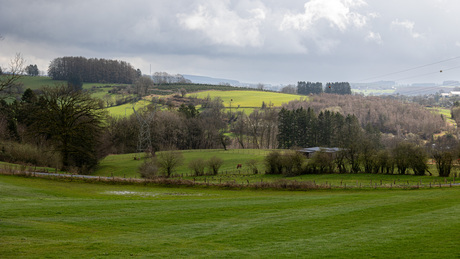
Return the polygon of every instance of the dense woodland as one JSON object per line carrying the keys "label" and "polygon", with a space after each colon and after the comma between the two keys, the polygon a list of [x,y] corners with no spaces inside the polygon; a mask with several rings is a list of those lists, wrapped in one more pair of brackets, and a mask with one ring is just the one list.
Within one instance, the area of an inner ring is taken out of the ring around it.
{"label": "dense woodland", "polygon": [[414,134],[426,140],[430,139],[433,134],[438,133],[445,128],[445,122],[441,115],[434,114],[419,104],[408,102],[402,102],[391,98],[353,95],[345,95],[324,94],[314,96],[307,101],[291,101],[283,107],[289,110],[297,109],[301,107],[305,109],[311,108],[316,111],[328,110],[339,113],[345,116],[351,114],[357,117],[362,127],[364,127],[369,124],[378,130],[383,133],[390,133],[399,137],[403,137],[409,135]]}
{"label": "dense woodland", "polygon": [[68,81],[73,80],[79,80],[82,82],[105,83],[109,83],[132,84],[141,74],[140,70],[134,69],[132,65],[124,61],[102,59],[92,58],[88,59],[83,57],[61,57],[59,58],[55,58],[50,64],[48,70],[48,75],[55,80],[64,80]]}

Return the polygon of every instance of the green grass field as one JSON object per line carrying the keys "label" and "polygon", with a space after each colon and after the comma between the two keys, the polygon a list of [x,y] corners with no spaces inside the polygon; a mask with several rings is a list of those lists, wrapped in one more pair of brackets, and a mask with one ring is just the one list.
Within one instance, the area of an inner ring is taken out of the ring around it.
{"label": "green grass field", "polygon": [[[263,158],[270,152],[267,150],[259,150],[253,149],[241,150],[238,149],[234,150],[230,150],[226,151],[222,150],[189,150],[181,151],[184,159],[183,163],[177,170],[176,174],[190,174],[190,170],[188,167],[189,162],[198,158],[201,158],[207,160],[214,156],[224,159],[224,162],[220,170],[222,172],[235,172],[237,164],[244,164],[247,160],[252,159],[262,162]],[[144,154],[123,154],[121,155],[110,155],[102,160],[95,174],[99,176],[134,177],[139,177],[138,168],[145,160],[134,160],[134,157],[144,157]]]}
{"label": "green grass field", "polygon": [[22,76],[18,81],[23,84],[24,88],[24,90],[28,88],[35,90],[40,88],[44,86],[55,86],[53,85],[59,84],[66,83],[66,81],[57,80],[53,80],[49,77],[41,76],[34,76],[36,77],[28,76]]}
{"label": "green grass field", "polygon": [[443,116],[447,122],[451,125],[456,125],[455,120],[452,119],[451,110],[446,108],[436,107],[431,107],[429,108],[428,108],[431,112],[439,114]]}
{"label": "green grass field", "polygon": [[210,188],[174,188],[134,185],[117,185],[59,181],[0,175],[0,258],[125,258],[129,257],[176,258],[370,258],[458,258],[460,254],[459,244],[460,236],[460,187],[417,190],[346,190],[294,192],[280,191],[221,190]]}
{"label": "green grass field", "polygon": [[278,93],[273,92],[255,91],[249,91],[206,91],[195,93],[186,94],[190,97],[205,98],[209,95],[211,98],[220,97],[223,101],[224,106],[227,108],[237,108],[238,106],[246,108],[249,107],[255,108],[259,108],[262,106],[262,102],[265,102],[267,105],[271,102],[274,106],[279,107],[284,103],[288,103],[289,101],[296,100],[303,98],[307,98],[306,96]]}
{"label": "green grass field", "polygon": [[[284,175],[267,175],[263,173],[265,171],[264,162],[264,157],[272,150],[246,149],[236,149],[232,150],[190,150],[182,151],[183,159],[183,164],[173,173],[178,177],[199,182],[218,183],[232,182],[244,185],[248,183],[271,182],[286,179],[293,181],[307,181],[315,183],[322,186],[329,186],[337,188],[347,187],[352,188],[390,187],[395,186],[425,186],[442,184],[460,181],[459,179],[454,179],[454,174],[459,175],[459,169],[456,165],[453,169],[451,177],[447,178],[438,177],[436,168],[430,164],[429,169],[434,176],[428,176],[373,174],[362,173],[358,174],[318,174],[304,175],[286,178]],[[92,175],[101,176],[128,178],[141,178],[138,170],[139,166],[144,162],[143,154],[124,154],[120,155],[110,155],[101,161],[96,172]],[[206,160],[214,156],[221,158],[224,162],[217,176],[192,176],[192,172],[188,167],[189,162],[198,158]],[[252,159],[259,161],[258,168],[261,173],[256,175],[252,173],[247,164],[247,161]],[[242,168],[237,171],[236,167],[239,164],[243,164]],[[140,160],[134,160],[134,157],[143,158]]]}
{"label": "green grass field", "polygon": [[129,103],[117,106],[110,107],[106,109],[110,115],[115,117],[119,116],[123,117],[132,115],[134,113],[133,109],[133,105],[135,105],[134,106],[136,110],[146,106],[152,103],[146,100],[140,100],[134,104],[133,103]]}

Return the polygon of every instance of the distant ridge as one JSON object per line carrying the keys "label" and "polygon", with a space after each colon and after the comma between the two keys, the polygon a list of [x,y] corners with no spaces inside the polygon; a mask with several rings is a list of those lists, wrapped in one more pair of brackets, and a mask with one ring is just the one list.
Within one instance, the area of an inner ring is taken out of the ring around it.
{"label": "distant ridge", "polygon": [[225,79],[208,77],[206,76],[188,75],[182,74],[182,76],[186,79],[190,80],[192,83],[201,84],[211,84],[215,85],[224,84],[228,84],[232,86],[242,86],[242,85],[239,81],[235,80]]}

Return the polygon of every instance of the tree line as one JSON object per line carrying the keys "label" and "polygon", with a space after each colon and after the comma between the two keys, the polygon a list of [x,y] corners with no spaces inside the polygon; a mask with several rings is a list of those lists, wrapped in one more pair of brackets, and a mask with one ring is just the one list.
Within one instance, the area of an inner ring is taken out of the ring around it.
{"label": "tree line", "polygon": [[319,94],[326,93],[344,95],[349,95],[352,93],[350,84],[347,82],[341,82],[327,83],[325,88],[323,88],[323,86],[321,82],[317,82],[315,83],[311,82],[299,81],[297,85],[297,93],[302,95]]}
{"label": "tree line", "polygon": [[306,110],[310,108],[316,111],[330,110],[344,115],[353,114],[359,121],[362,128],[369,124],[380,132],[394,135],[398,137],[418,136],[426,140],[431,139],[432,135],[448,129],[446,123],[441,115],[435,114],[426,109],[421,105],[409,102],[404,102],[390,98],[369,96],[365,97],[357,95],[347,95],[323,94],[309,97],[309,100],[294,100],[282,106],[289,110],[295,110],[301,107]]}
{"label": "tree line", "polygon": [[310,147],[319,146],[332,147],[343,146],[346,137],[351,137],[355,131],[359,131],[361,127],[357,118],[353,115],[348,115],[345,117],[341,114],[337,112],[332,112],[328,110],[322,111],[317,115],[312,108],[305,109],[301,107],[295,110],[289,110],[282,108],[278,115],[278,133],[277,137],[278,143],[278,148],[284,149],[288,149],[292,147]]}
{"label": "tree line", "polygon": [[81,82],[104,83],[112,83],[131,84],[141,75],[141,71],[138,69],[134,69],[132,65],[124,61],[113,60],[92,58],[88,59],[84,57],[59,57],[52,60],[48,68],[48,75],[54,80],[80,80]]}
{"label": "tree line", "polygon": [[[105,148],[101,143],[104,128],[103,123],[105,115],[101,101],[90,97],[89,93],[74,90],[65,85],[57,87],[50,87],[42,88],[38,94],[29,89],[24,92],[20,101],[15,101],[10,104],[4,101],[0,101],[0,137],[2,141],[2,148],[1,157],[6,161],[23,163],[28,161],[28,156],[40,156],[36,153],[48,154],[53,160],[46,159],[39,161],[35,161],[35,165],[47,166],[70,171],[90,172],[97,164],[99,160],[105,154]],[[35,153],[23,154],[21,158],[15,153],[21,144],[23,145],[36,147],[31,149]]]}

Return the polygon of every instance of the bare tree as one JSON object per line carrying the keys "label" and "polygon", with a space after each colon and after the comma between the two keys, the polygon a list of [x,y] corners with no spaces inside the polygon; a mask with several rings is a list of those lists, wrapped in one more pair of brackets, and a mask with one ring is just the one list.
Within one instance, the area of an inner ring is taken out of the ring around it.
{"label": "bare tree", "polygon": [[147,95],[148,89],[152,87],[153,87],[154,83],[152,79],[148,76],[143,76],[139,78],[138,78],[135,83],[134,85],[137,93],[139,97]]}
{"label": "bare tree", "polygon": [[20,53],[16,53],[15,57],[11,60],[9,66],[9,70],[5,71],[4,71],[2,75],[0,75],[0,99],[4,99],[8,98],[8,97],[7,93],[15,87],[15,82],[23,75],[25,67],[24,68],[25,61]]}
{"label": "bare tree", "polygon": [[172,174],[177,168],[178,166],[182,165],[183,161],[183,156],[181,152],[179,151],[165,151],[157,154],[157,163],[159,170],[165,177],[169,178]]}
{"label": "bare tree", "polygon": [[220,157],[212,156],[208,161],[208,167],[210,168],[213,175],[217,175],[219,170],[223,163],[223,159],[219,158]]}
{"label": "bare tree", "polygon": [[205,174],[205,169],[207,164],[205,160],[202,158],[197,158],[197,159],[190,161],[188,167],[194,172],[195,176],[201,176]]}
{"label": "bare tree", "polygon": [[292,94],[296,94],[297,92],[297,91],[296,87],[292,85],[290,85],[283,87],[281,90],[282,93]]}
{"label": "bare tree", "polygon": [[187,93],[186,89],[182,88],[179,90],[180,97],[181,96],[183,99]]}

